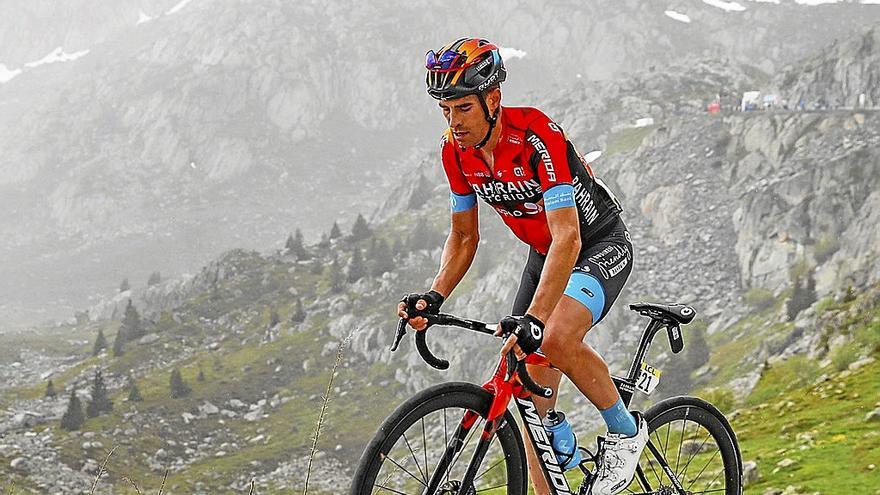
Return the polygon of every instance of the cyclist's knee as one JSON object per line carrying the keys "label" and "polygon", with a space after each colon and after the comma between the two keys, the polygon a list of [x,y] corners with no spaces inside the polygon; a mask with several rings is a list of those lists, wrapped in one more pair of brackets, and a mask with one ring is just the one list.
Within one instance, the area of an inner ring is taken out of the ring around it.
{"label": "cyclist's knee", "polygon": [[570,345],[569,340],[562,334],[558,332],[547,332],[541,344],[541,350],[551,363],[558,367],[561,361],[565,360],[566,346]]}

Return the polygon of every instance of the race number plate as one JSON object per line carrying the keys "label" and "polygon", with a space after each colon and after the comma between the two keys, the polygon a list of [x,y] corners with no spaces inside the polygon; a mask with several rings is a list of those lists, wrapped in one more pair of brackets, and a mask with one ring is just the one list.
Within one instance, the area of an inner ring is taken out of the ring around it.
{"label": "race number plate", "polygon": [[658,384],[661,375],[661,371],[642,361],[640,373],[636,381],[636,388],[647,394],[651,394]]}

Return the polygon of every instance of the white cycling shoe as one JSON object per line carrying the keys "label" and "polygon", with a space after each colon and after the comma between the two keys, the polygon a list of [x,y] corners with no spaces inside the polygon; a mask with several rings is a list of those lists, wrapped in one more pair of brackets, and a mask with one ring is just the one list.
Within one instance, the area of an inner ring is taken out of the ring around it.
{"label": "white cycling shoe", "polygon": [[632,482],[639,459],[648,439],[648,429],[647,424],[641,414],[635,415],[638,426],[638,431],[636,435],[631,437],[624,437],[619,434],[610,433],[604,438],[603,445],[604,451],[599,466],[597,476],[592,485],[590,495],[614,495],[623,491]]}

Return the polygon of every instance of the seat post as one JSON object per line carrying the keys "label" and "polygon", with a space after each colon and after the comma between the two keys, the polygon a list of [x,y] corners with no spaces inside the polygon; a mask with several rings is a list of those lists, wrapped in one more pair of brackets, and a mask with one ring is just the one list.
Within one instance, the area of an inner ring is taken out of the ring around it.
{"label": "seat post", "polygon": [[639,346],[631,364],[629,371],[627,375],[627,379],[633,382],[638,378],[641,363],[644,359],[648,349],[656,333],[663,327],[663,323],[657,319],[653,319],[647,324],[640,341]]}

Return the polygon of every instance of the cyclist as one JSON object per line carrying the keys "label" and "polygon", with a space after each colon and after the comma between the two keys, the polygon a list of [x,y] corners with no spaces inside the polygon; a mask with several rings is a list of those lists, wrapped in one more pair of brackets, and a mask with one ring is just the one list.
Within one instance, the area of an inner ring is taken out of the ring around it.
{"label": "cyclist", "polygon": [[[422,317],[407,317],[407,303],[419,310],[435,313],[468,271],[476,252],[479,240],[477,195],[496,210],[510,230],[530,248],[510,317],[502,319],[498,334],[509,335],[501,354],[513,349],[521,360],[531,352],[542,352],[601,412],[609,431],[603,442],[605,452],[591,493],[605,495],[621,492],[630,482],[647,439],[646,421],[629,413],[621,401],[603,358],[583,341],[587,331],[604,317],[621,290],[632,268],[632,247],[628,231],[620,217],[621,205],[601,180],[597,179],[558,125],[537,109],[501,106],[501,85],[507,74],[497,46],[484,39],[462,38],[426,55],[427,92],[438,101],[448,126],[441,140],[442,163],[451,189],[451,229],[443,250],[439,271],[428,293],[406,295],[397,311],[416,330],[424,330],[428,322]],[[537,494],[550,493],[530,443],[526,440],[531,480]],[[557,390],[561,373],[544,367],[528,366],[536,381]],[[542,417],[555,403],[555,393],[552,399],[534,398]]]}

